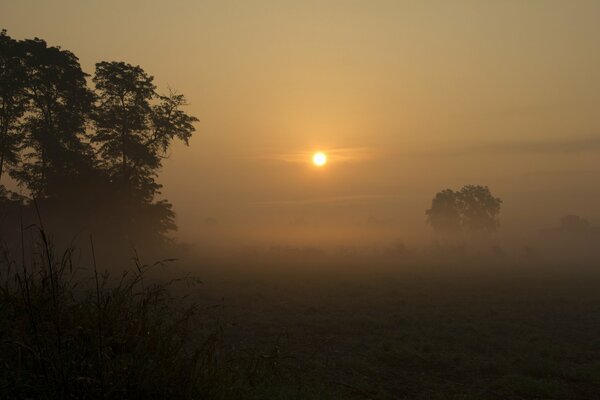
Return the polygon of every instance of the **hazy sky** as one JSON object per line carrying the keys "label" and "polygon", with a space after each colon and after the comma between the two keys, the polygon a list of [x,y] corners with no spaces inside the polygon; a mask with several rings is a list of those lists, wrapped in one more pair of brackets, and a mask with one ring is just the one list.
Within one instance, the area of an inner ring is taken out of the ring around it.
{"label": "hazy sky", "polygon": [[[425,231],[424,212],[436,191],[472,183],[489,185],[494,194],[504,199],[503,227],[551,225],[564,214],[575,213],[592,219],[600,217],[600,1],[146,1],[52,1],[4,0],[0,1],[0,26],[17,39],[37,36],[76,53],[89,74],[97,61],[116,60],[140,65],[155,78],[160,89],[175,88],[185,94],[191,103],[187,111],[201,119],[189,148],[175,146],[163,172],[164,195],[175,204],[182,237],[190,240],[205,228],[206,217],[216,218],[220,227],[253,229],[274,226],[292,230],[299,224],[318,229],[366,224],[378,225],[397,232]],[[331,162],[322,169],[311,166],[309,156],[315,149],[331,153]]]}

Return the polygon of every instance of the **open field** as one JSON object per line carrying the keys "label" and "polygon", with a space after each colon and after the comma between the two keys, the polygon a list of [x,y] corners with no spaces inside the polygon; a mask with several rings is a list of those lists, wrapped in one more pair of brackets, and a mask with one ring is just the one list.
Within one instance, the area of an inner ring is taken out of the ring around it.
{"label": "open field", "polygon": [[448,264],[429,267],[364,258],[332,261],[316,256],[286,262],[284,258],[253,260],[233,266],[222,265],[217,272],[209,268],[204,271],[205,283],[198,291],[201,303],[218,305],[211,314],[223,324],[225,345],[271,356],[276,348],[278,374],[258,398],[450,399],[600,399],[600,272],[566,266],[550,268],[523,264],[510,267],[482,264],[467,267]]}
{"label": "open field", "polygon": [[176,262],[146,264],[136,257],[126,276],[121,268],[107,271],[77,252],[56,253],[49,244],[32,251],[32,262],[1,261],[1,296],[0,398],[95,399],[140,398],[147,397],[205,399],[600,399],[600,272],[593,263],[563,262],[457,255],[355,253],[343,255],[311,250],[280,249],[258,252],[219,251],[216,256],[191,254]]}

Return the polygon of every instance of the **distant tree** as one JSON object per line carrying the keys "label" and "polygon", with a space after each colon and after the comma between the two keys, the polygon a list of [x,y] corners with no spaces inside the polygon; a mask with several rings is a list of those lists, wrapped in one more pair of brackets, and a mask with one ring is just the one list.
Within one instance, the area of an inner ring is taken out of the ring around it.
{"label": "distant tree", "polygon": [[444,233],[456,232],[462,230],[469,230],[473,232],[493,232],[499,227],[499,221],[498,217],[502,200],[493,196],[487,186],[471,185],[466,185],[458,192],[448,189],[438,192],[432,201],[432,205],[430,209],[426,210],[427,221],[436,231]]}
{"label": "distant tree", "polygon": [[19,42],[27,75],[25,90],[29,105],[23,126],[25,135],[23,144],[27,147],[21,167],[13,174],[21,184],[25,184],[36,197],[56,196],[61,190],[70,188],[94,167],[94,155],[92,147],[86,139],[86,119],[91,109],[93,94],[87,87],[86,75],[81,69],[78,58],[71,52],[55,47],[49,47],[44,40],[35,39]]}
{"label": "distant tree", "polygon": [[494,232],[499,226],[499,214],[502,200],[493,196],[487,186],[473,185],[467,185],[462,188],[458,194],[459,208],[461,212],[462,226],[474,232],[480,231]]}
{"label": "distant tree", "polygon": [[461,211],[459,207],[458,194],[449,188],[436,194],[435,198],[432,201],[431,209],[426,210],[427,221],[436,231],[443,232],[453,232],[458,231],[461,227]]}
{"label": "distant tree", "polygon": [[19,151],[23,144],[23,134],[22,119],[27,108],[27,99],[25,88],[27,76],[19,43],[7,35],[4,29],[0,33],[0,183],[6,167],[13,167],[17,165],[19,160]]}
{"label": "distant tree", "polygon": [[568,215],[560,219],[560,231],[564,233],[582,233],[582,232],[586,233],[591,230],[591,225],[588,220],[576,215]]}

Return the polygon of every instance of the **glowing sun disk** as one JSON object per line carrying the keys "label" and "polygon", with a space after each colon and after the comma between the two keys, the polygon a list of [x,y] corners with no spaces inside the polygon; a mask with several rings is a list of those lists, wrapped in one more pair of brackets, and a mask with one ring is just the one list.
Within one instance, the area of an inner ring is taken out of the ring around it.
{"label": "glowing sun disk", "polygon": [[326,164],[327,160],[327,155],[322,152],[318,152],[314,154],[312,158],[313,164],[317,166],[322,166]]}

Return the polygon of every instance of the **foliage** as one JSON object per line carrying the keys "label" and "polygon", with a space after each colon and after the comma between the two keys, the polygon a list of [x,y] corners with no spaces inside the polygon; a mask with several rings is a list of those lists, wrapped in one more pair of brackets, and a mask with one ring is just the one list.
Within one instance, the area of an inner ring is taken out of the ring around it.
{"label": "foliage", "polygon": [[432,205],[430,209],[426,210],[427,221],[436,231],[445,232],[455,232],[464,229],[474,232],[494,232],[499,226],[499,214],[502,200],[493,196],[487,186],[473,185],[466,185],[458,192],[448,189],[439,192],[432,201]]}
{"label": "foliage", "polygon": [[76,248],[69,248],[62,253],[57,252],[42,228],[32,226],[38,233],[39,240],[30,248],[25,248],[21,262],[14,262],[5,246],[0,246],[0,398],[21,399],[222,399],[249,398],[276,374],[280,356],[277,348],[268,353],[240,354],[232,352],[223,345],[223,330],[220,324],[206,324],[200,319],[202,309],[187,300],[188,290],[177,296],[173,295],[181,285],[194,288],[200,281],[187,277],[160,283],[149,275],[152,269],[171,260],[145,265],[134,256],[135,268],[115,279],[107,272],[99,271],[95,261],[87,269],[75,264]]}
{"label": "foliage", "polygon": [[455,231],[459,229],[461,225],[461,217],[457,193],[456,193],[450,189],[446,189],[436,194],[436,195],[432,201],[432,208],[426,211],[427,216],[427,220],[436,230],[445,231]]}
{"label": "foliage", "polygon": [[20,52],[27,73],[24,85],[28,102],[28,110],[22,126],[25,136],[23,144],[24,161],[14,174],[20,183],[24,185],[37,197],[45,197],[60,196],[63,189],[71,185],[76,177],[89,172],[94,163],[93,149],[85,139],[86,120],[91,108],[93,95],[86,85],[86,74],[82,71],[77,58],[73,53],[56,47],[50,47],[41,39],[19,41]]}
{"label": "foliage", "polygon": [[96,130],[92,140],[100,145],[99,151],[104,161],[105,167],[112,178],[118,180],[127,188],[130,184],[137,188],[152,184],[148,177],[159,165],[159,157],[148,144],[149,138],[151,108],[150,102],[155,95],[155,87],[152,82],[153,78],[145,73],[139,66],[133,66],[120,62],[101,62],[96,65],[96,73],[93,79],[98,93],[98,100],[94,115],[94,122]]}
{"label": "foliage", "polygon": [[[4,166],[8,166],[10,174],[46,212],[59,220],[67,218],[78,227],[85,226],[93,230],[100,230],[107,225],[125,238],[132,239],[141,232],[151,241],[164,241],[169,231],[176,229],[172,207],[168,200],[160,198],[160,186],[156,178],[173,140],[178,139],[188,144],[197,119],[181,110],[187,104],[184,96],[171,90],[167,96],[157,93],[152,77],[140,67],[120,62],[99,62],[92,80],[94,87],[88,85],[88,75],[82,70],[77,57],[69,51],[49,45],[42,39],[13,40],[3,30],[0,35],[0,180]],[[33,213],[31,201],[25,201],[26,212]]]}
{"label": "foliage", "polygon": [[163,157],[175,136],[187,144],[194,129],[193,124],[197,119],[184,113],[180,108],[186,105],[185,96],[173,93],[168,96],[161,96],[156,93],[153,78],[144,72],[142,68],[121,62],[101,62],[96,65],[96,72],[93,79],[96,87],[97,101],[94,109],[93,122],[95,130],[92,136],[92,142],[97,144],[103,167],[114,186],[118,201],[124,208],[120,216],[120,221],[126,221],[126,227],[135,227],[144,221],[155,221],[155,231],[162,235],[175,228],[172,206],[165,200],[151,202],[160,192],[161,185],[156,182],[155,178],[161,166]]}
{"label": "foliage", "polygon": [[17,164],[19,160],[19,152],[23,138],[23,132],[21,128],[21,121],[26,110],[27,103],[24,85],[26,71],[21,57],[19,57],[19,51],[17,42],[8,36],[4,29],[0,33],[0,180],[6,166],[12,167]]}

